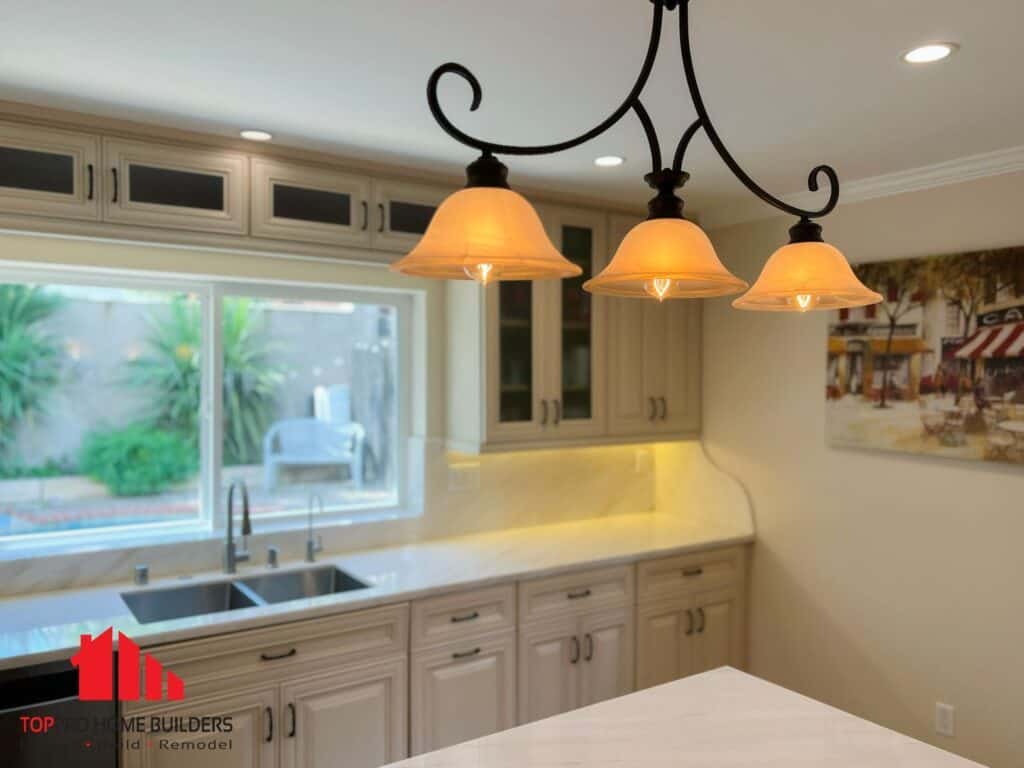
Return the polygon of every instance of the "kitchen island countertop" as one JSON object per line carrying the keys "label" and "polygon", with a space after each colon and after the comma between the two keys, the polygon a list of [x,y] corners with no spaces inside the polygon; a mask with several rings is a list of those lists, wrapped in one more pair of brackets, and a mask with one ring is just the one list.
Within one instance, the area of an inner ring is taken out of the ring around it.
{"label": "kitchen island countertop", "polygon": [[582,766],[606,768],[751,768],[980,768],[979,764],[890,730],[732,668],[725,667],[396,763],[391,768],[576,768]]}

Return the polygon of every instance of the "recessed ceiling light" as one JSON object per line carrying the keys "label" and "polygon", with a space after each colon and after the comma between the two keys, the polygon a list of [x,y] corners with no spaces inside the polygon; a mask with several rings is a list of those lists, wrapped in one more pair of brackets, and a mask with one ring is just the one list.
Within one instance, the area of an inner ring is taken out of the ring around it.
{"label": "recessed ceiling light", "polygon": [[959,49],[959,44],[948,42],[939,42],[926,44],[912,49],[903,54],[902,58],[905,62],[913,64],[921,64],[937,62],[946,59]]}
{"label": "recessed ceiling light", "polygon": [[270,141],[272,138],[272,134],[268,132],[260,130],[242,130],[239,135],[244,139],[254,141]]}
{"label": "recessed ceiling light", "polygon": [[611,155],[597,157],[594,161],[594,164],[599,167],[614,167],[622,165],[624,162],[624,158],[620,156]]}

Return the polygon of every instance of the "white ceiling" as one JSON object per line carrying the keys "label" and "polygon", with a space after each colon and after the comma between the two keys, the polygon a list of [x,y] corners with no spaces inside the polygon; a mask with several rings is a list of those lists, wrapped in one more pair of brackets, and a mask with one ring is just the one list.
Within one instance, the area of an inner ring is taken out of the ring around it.
{"label": "white ceiling", "polygon": [[[474,152],[453,142],[433,123],[425,102],[425,82],[431,69],[444,61],[460,61],[475,72],[484,86],[484,101],[477,113],[468,113],[469,88],[456,77],[444,83],[441,96],[452,119],[470,133],[509,143],[548,143],[585,131],[617,106],[634,80],[647,40],[651,10],[649,0],[334,0],[177,0],[173,3],[144,0],[5,0],[0,33],[0,98],[229,134],[246,127],[267,129],[279,142],[452,172],[470,162]],[[803,191],[807,172],[815,163],[830,162],[845,180],[860,179],[1024,144],[1024,67],[1019,59],[1024,2],[1011,0],[691,0],[695,58],[708,109],[733,153],[758,180],[778,194]],[[553,157],[508,159],[514,181],[637,204],[651,196],[641,180],[649,165],[642,133],[632,114],[587,146]],[[661,53],[645,97],[669,157],[681,130],[694,118],[679,62],[676,13],[667,14]],[[696,138],[687,165],[693,176],[686,194],[690,208],[719,210],[747,197],[701,136]],[[899,61],[901,51],[929,40],[953,40],[962,44],[962,52],[942,64],[914,68]],[[591,159],[601,154],[623,154],[628,163],[616,169],[597,169]]]}

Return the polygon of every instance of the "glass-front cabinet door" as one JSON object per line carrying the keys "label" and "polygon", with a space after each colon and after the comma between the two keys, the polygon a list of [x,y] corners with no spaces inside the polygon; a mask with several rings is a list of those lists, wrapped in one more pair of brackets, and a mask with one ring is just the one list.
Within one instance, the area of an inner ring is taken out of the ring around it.
{"label": "glass-front cabinet door", "polygon": [[436,209],[447,195],[455,191],[439,187],[387,180],[374,180],[373,227],[372,236],[374,248],[405,254],[413,248],[425,232]]}
{"label": "glass-front cabinet door", "polygon": [[98,173],[99,138],[91,135],[15,124],[0,123],[0,212],[78,218],[95,220],[99,218],[99,180]]}
{"label": "glass-front cabinet door", "polygon": [[597,433],[603,429],[605,414],[604,369],[605,329],[604,322],[605,300],[583,290],[583,283],[602,269],[606,263],[607,243],[605,214],[574,209],[552,208],[543,212],[551,240],[567,259],[583,268],[580,277],[545,282],[552,321],[545,338],[553,364],[547,374],[547,387],[552,405],[552,426],[557,438],[564,439]]}
{"label": "glass-front cabinet door", "polygon": [[197,230],[234,234],[247,234],[249,218],[249,197],[248,158],[243,154],[103,138],[103,151],[106,170],[104,217],[107,221],[144,226]]}

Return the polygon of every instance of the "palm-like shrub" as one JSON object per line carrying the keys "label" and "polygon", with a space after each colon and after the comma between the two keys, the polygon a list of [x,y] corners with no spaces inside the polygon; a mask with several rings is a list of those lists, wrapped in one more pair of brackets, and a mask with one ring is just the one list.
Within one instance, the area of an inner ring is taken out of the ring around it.
{"label": "palm-like shrub", "polygon": [[47,399],[59,382],[64,353],[58,342],[41,328],[42,323],[58,310],[62,302],[59,296],[44,291],[38,286],[8,284],[0,286],[0,455],[8,453],[13,445],[18,427],[27,419],[44,412]]}
{"label": "palm-like shrub", "polygon": [[[284,376],[273,362],[273,350],[259,314],[251,309],[251,300],[244,298],[226,298],[222,310],[224,463],[231,466],[259,461],[263,435],[274,415],[278,391]],[[157,428],[174,431],[195,442],[199,433],[201,362],[201,316],[199,306],[192,302],[177,299],[170,307],[170,313],[152,317],[146,342],[148,349],[146,354],[129,363],[128,381],[151,394],[154,403],[147,419]]]}

